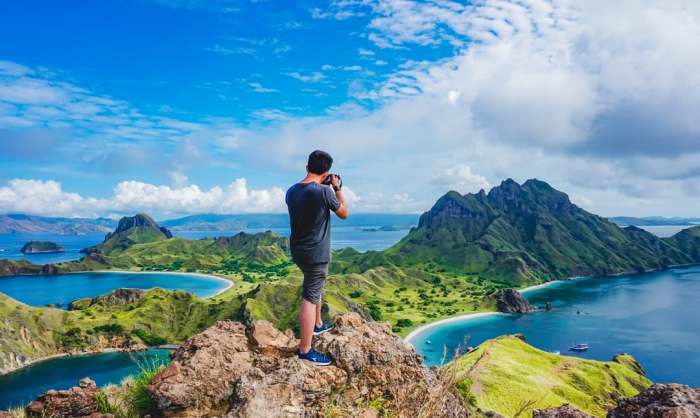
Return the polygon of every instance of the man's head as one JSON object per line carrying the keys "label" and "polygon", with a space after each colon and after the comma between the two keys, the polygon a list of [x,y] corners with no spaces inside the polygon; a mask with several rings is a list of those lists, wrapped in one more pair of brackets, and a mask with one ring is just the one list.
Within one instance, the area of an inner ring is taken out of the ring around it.
{"label": "man's head", "polygon": [[309,156],[307,166],[307,171],[311,173],[321,175],[327,173],[330,169],[333,162],[333,158],[326,152],[319,150],[314,150]]}

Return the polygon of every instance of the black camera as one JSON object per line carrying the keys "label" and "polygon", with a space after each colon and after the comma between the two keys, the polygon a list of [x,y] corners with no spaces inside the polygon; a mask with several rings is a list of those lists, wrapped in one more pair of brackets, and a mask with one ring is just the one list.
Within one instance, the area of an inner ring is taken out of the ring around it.
{"label": "black camera", "polygon": [[341,189],[342,187],[342,178],[337,174],[331,174],[327,175],[322,183],[322,184],[332,186],[332,178],[333,176],[337,176],[338,180],[338,189]]}

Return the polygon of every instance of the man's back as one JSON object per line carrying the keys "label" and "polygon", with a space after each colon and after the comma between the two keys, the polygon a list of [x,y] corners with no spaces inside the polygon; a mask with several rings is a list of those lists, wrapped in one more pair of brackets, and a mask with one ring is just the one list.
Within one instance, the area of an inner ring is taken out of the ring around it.
{"label": "man's back", "polygon": [[296,263],[309,264],[329,263],[330,259],[330,211],[336,211],[341,205],[331,187],[314,182],[308,183],[298,183],[289,188],[286,195],[286,201],[289,211],[291,231],[290,241],[292,257]]}

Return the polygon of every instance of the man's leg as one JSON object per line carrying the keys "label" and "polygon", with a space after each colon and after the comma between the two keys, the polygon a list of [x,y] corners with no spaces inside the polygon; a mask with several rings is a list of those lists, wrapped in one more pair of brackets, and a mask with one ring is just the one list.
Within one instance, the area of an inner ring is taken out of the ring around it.
{"label": "man's leg", "polygon": [[321,317],[322,305],[322,298],[317,305],[316,303],[315,316],[315,326],[320,328],[323,324],[322,315]]}
{"label": "man's leg", "polygon": [[305,299],[302,299],[302,304],[300,310],[300,346],[299,348],[301,353],[307,353],[311,348],[316,311],[316,306],[318,305],[313,304]]}

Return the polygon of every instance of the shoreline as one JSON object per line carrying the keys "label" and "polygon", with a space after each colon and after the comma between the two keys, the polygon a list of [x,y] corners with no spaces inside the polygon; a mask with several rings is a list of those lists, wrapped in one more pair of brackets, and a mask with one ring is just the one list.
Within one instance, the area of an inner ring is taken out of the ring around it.
{"label": "shoreline", "polygon": [[57,275],[66,274],[105,273],[109,273],[124,274],[124,273],[149,275],[150,274],[168,274],[179,275],[196,276],[204,278],[214,279],[218,281],[224,282],[226,286],[212,295],[201,298],[204,299],[209,299],[220,295],[234,286],[233,280],[222,277],[204,273],[192,272],[182,272],[160,271],[142,271],[120,270],[114,269],[116,270],[101,270],[81,271],[61,273]]}
{"label": "shoreline", "polygon": [[[655,269],[649,269],[642,271],[628,271],[616,273],[612,273],[604,276],[596,276],[592,275],[582,276],[575,276],[564,279],[553,280],[548,282],[530,286],[520,289],[516,289],[519,293],[523,294],[549,287],[556,284],[579,280],[589,279],[597,277],[604,278],[612,278],[630,275],[635,275],[666,271],[678,268],[686,268],[700,265],[700,263],[686,263],[684,264],[677,264]],[[407,336],[403,338],[404,342],[410,344],[415,348],[411,341],[420,334],[426,331],[446,323],[459,322],[486,316],[493,315],[504,314],[496,311],[486,311],[484,312],[476,312],[461,314],[456,316],[445,318],[425,324],[411,331]]]}
{"label": "shoreline", "polygon": [[[502,315],[508,315],[508,314],[496,311],[484,311],[482,312],[477,312],[467,313],[434,321],[423,325],[410,332],[407,336],[403,338],[403,342],[410,344],[415,348],[411,341],[421,334],[435,327],[449,323],[465,321],[489,316]],[[552,286],[552,285],[585,278],[587,277],[577,276],[570,279],[560,280],[555,280],[548,282],[530,286],[516,290],[522,294]]]}
{"label": "shoreline", "polygon": [[72,353],[69,352],[57,353],[34,359],[25,364],[7,371],[0,373],[0,377],[8,375],[31,367],[46,361],[62,358],[71,357],[77,357],[123,352],[125,353],[130,352],[139,352],[154,349],[163,349],[167,350],[170,348],[161,348],[161,346],[150,346],[143,348],[132,349],[126,348],[116,348],[112,347],[91,351]]}

